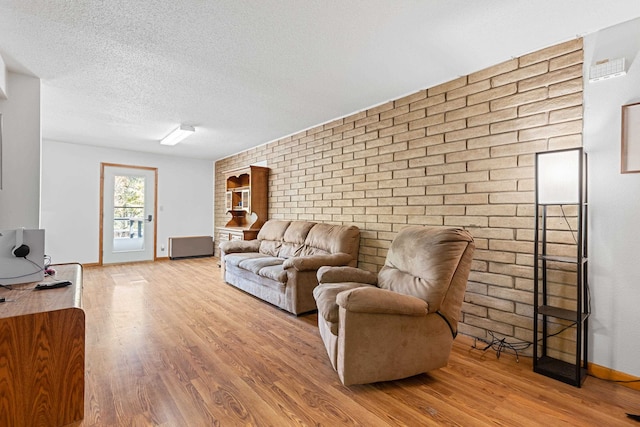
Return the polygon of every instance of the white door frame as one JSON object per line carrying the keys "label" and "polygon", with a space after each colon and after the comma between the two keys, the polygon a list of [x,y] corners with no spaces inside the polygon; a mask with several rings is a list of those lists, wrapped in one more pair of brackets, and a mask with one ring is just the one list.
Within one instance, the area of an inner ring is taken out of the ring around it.
{"label": "white door frame", "polygon": [[157,168],[151,167],[127,165],[101,162],[100,183],[100,203],[99,238],[99,265],[103,265],[104,231],[104,220],[105,174],[105,168],[120,168],[135,169],[147,171],[152,171],[154,174],[154,188],[153,215],[152,224],[153,228],[152,239],[153,253],[151,261],[155,261],[157,258],[157,250],[156,246],[157,236],[157,204],[158,182],[158,173]]}

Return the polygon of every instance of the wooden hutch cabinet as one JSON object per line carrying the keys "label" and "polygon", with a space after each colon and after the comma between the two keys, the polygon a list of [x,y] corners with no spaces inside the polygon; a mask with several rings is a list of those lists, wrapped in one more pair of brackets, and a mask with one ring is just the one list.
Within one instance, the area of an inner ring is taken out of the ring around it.
{"label": "wooden hutch cabinet", "polygon": [[225,180],[225,211],[232,216],[225,226],[218,228],[218,238],[219,242],[230,240],[251,240],[256,238],[260,229],[267,219],[268,207],[268,168],[260,166],[249,166],[224,172]]}

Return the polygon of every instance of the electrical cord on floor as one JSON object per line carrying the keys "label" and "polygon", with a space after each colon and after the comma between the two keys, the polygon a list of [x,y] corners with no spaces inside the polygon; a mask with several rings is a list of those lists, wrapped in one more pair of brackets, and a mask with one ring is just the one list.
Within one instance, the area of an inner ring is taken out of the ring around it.
{"label": "electrical cord on floor", "polygon": [[[474,343],[472,346],[473,349],[479,349],[483,351],[486,351],[491,348],[495,351],[498,359],[503,351],[507,351],[513,353],[516,357],[516,362],[519,362],[519,356],[521,352],[529,348],[533,344],[525,341],[517,342],[507,342],[505,337],[498,339],[492,331],[487,331],[491,338],[491,341],[487,341],[481,338],[474,337]],[[572,324],[567,325],[556,332],[547,336],[547,338],[556,336],[576,325],[574,321]],[[477,341],[483,342],[488,345],[481,348],[477,346]],[[542,339],[541,337],[538,341],[539,343]]]}
{"label": "electrical cord on floor", "polygon": [[[516,362],[519,362],[519,352],[523,351],[530,347],[531,343],[526,342],[522,342],[512,343],[506,341],[506,338],[498,339],[491,331],[487,331],[491,337],[491,341],[489,342],[482,339],[474,337],[474,343],[472,348],[481,350],[486,351],[491,348],[496,352],[496,356],[499,360],[501,354],[503,351],[512,352],[516,357]],[[476,345],[478,340],[483,342],[487,344],[484,348],[480,348]]]}

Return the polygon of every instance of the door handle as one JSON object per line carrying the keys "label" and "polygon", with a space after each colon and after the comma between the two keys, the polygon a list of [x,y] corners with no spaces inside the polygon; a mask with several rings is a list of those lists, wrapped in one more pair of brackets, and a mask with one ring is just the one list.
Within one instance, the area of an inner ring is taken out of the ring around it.
{"label": "door handle", "polygon": [[148,222],[152,222],[153,218],[153,215],[151,214],[149,214],[147,218],[147,219]]}

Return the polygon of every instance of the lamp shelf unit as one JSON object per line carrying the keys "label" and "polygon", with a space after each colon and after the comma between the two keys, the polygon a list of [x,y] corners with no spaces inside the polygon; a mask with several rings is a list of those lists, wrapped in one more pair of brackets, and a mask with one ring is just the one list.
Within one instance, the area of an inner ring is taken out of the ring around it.
{"label": "lamp shelf unit", "polygon": [[[534,317],[533,321],[534,353],[533,368],[535,372],[577,387],[581,386],[586,376],[588,360],[588,327],[589,309],[587,238],[587,157],[582,148],[536,153],[536,190],[535,213],[534,254]],[[571,287],[573,293],[571,297],[576,308],[569,308],[553,305],[554,299],[550,291],[554,282],[554,272],[562,271],[563,281],[560,285]],[[570,349],[552,347],[551,337],[557,335],[558,320],[570,323],[565,326],[566,330],[575,329],[575,342]],[[550,227],[555,231],[569,231],[573,237],[573,243],[555,240],[549,234]],[[554,210],[563,216],[569,230],[558,228],[557,222],[549,221],[550,214]],[[564,206],[576,207],[571,211],[577,225],[575,231],[565,213]],[[575,249],[575,256],[562,256],[554,254],[553,246],[565,246],[562,254],[570,253]],[[555,357],[554,352],[566,354],[561,358]],[[574,265],[570,269],[557,264]]]}
{"label": "lamp shelf unit", "polygon": [[587,376],[587,369],[583,367],[578,367],[578,372],[576,372],[576,365],[565,361],[548,356],[543,356],[537,360],[536,366],[534,369],[535,372],[568,384],[574,385],[579,387]]}

